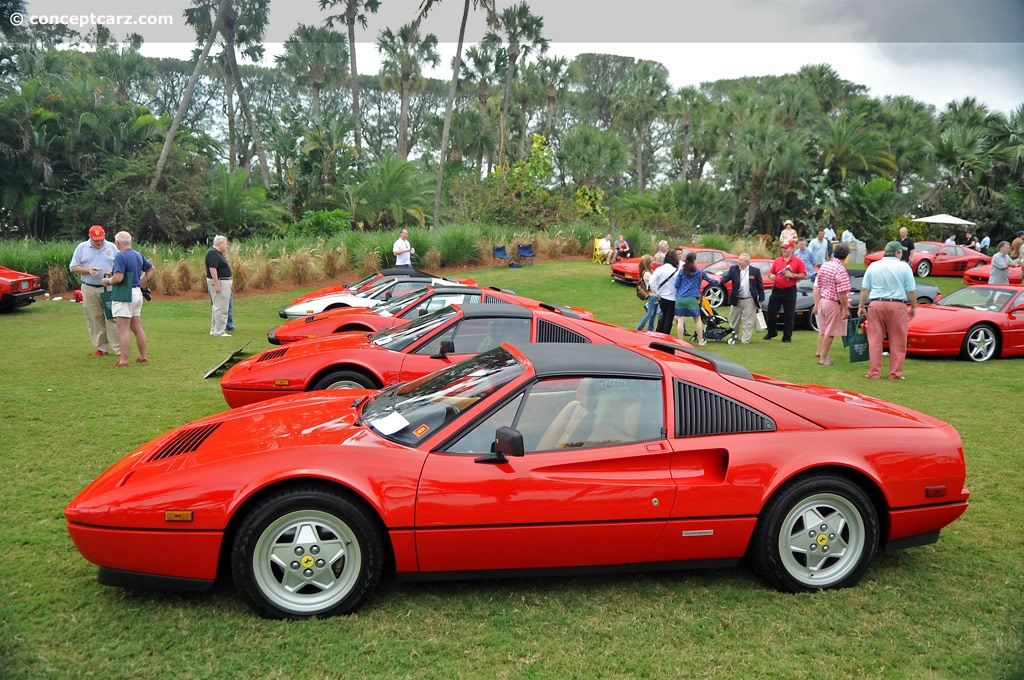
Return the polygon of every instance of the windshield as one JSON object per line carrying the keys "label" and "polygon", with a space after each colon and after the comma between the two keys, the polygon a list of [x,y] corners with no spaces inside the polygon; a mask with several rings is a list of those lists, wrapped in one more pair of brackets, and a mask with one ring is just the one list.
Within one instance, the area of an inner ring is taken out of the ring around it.
{"label": "windshield", "polygon": [[384,437],[405,445],[414,446],[426,436],[435,432],[463,412],[474,407],[479,401],[521,375],[524,369],[509,352],[501,347],[421,378],[381,392],[364,409],[362,419]]}
{"label": "windshield", "polygon": [[356,282],[345,284],[344,283],[345,287],[353,290],[357,290],[361,288],[379,277],[379,273],[376,272]]}
{"label": "windshield", "polygon": [[937,253],[942,244],[928,243],[915,243],[914,250],[925,253],[930,254]]}
{"label": "windshield", "polygon": [[397,297],[393,297],[390,301],[373,308],[373,312],[382,316],[389,317],[397,315],[409,305],[420,298],[424,293],[423,289],[420,289]]}
{"label": "windshield", "polygon": [[936,303],[942,306],[965,307],[989,311],[1000,311],[1016,294],[1012,291],[989,288],[982,286],[969,286],[953,293]]}
{"label": "windshield", "polygon": [[379,331],[370,337],[370,342],[378,346],[397,351],[401,351],[420,339],[432,333],[438,328],[448,322],[459,311],[451,307],[446,307],[407,323]]}

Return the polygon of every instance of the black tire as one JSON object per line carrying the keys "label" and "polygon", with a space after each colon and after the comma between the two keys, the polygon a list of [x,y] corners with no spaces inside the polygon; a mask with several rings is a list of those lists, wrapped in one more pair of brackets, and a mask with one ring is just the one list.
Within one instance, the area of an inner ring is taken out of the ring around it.
{"label": "black tire", "polygon": [[922,259],[917,265],[915,269],[915,275],[921,278],[926,278],[931,274],[932,266],[930,261],[926,259]]}
{"label": "black tire", "polygon": [[993,327],[986,324],[976,324],[969,329],[964,338],[961,348],[961,355],[964,359],[976,362],[985,362],[999,355],[1000,345],[1000,335]]}
{"label": "black tire", "polygon": [[718,284],[710,285],[704,290],[703,295],[709,302],[713,308],[718,308],[726,304],[728,300],[728,295],[724,286]]}
{"label": "black tire", "polygon": [[365,375],[356,371],[350,370],[336,370],[328,373],[323,376],[312,385],[311,390],[340,389],[377,389],[379,387],[372,379]]}
{"label": "black tire", "polygon": [[320,487],[279,491],[263,500],[248,512],[237,533],[231,550],[231,565],[236,589],[259,615],[275,619],[301,619],[349,614],[362,607],[379,582],[383,564],[383,541],[377,524],[362,507],[337,491]]}
{"label": "black tire", "polygon": [[752,537],[749,552],[753,567],[768,584],[784,592],[808,592],[849,587],[858,583],[868,569],[877,549],[879,537],[879,523],[875,508],[862,489],[844,477],[828,474],[812,474],[791,481],[778,490],[764,507]]}
{"label": "black tire", "polygon": [[933,304],[934,301],[931,298],[919,296],[917,299],[917,303],[918,305],[927,304]]}

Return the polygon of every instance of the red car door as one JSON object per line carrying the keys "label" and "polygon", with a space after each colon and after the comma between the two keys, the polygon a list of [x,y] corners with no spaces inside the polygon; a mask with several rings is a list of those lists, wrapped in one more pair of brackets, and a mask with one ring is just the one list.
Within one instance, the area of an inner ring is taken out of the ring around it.
{"label": "red car door", "polygon": [[[417,494],[416,541],[420,571],[520,569],[641,562],[665,530],[666,521],[675,501],[676,485],[671,472],[672,450],[664,436],[661,381],[604,381],[592,378],[563,378],[537,383],[440,451],[429,455],[424,465]],[[523,435],[526,454],[500,463],[476,461],[487,454],[497,426],[515,426]]]}

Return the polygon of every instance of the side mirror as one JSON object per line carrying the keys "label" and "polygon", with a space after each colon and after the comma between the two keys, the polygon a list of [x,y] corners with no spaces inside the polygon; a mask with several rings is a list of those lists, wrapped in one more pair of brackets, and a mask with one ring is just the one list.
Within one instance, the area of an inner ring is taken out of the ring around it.
{"label": "side mirror", "polygon": [[1024,305],[1017,305],[1009,310],[1007,314],[1012,315],[1024,312]]}
{"label": "side mirror", "polygon": [[452,354],[455,352],[454,341],[450,340],[441,340],[439,350],[436,354],[432,355],[432,358],[444,359],[448,354]]}
{"label": "side mirror", "polygon": [[499,464],[507,463],[509,456],[524,457],[524,444],[522,434],[514,428],[503,426],[497,429],[495,433],[495,439],[491,446],[491,455],[475,459],[476,463]]}

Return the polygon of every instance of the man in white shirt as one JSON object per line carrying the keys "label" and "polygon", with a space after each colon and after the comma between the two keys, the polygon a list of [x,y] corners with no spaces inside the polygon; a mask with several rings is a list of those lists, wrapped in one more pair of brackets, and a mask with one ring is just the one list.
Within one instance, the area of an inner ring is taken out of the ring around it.
{"label": "man in white shirt", "polygon": [[819,267],[824,264],[828,255],[828,243],[825,238],[825,230],[819,229],[815,238],[810,241],[807,245],[808,250],[812,253],[815,267]]}
{"label": "man in white shirt", "polygon": [[842,232],[841,238],[841,242],[850,244],[855,242],[857,239],[853,234],[851,230],[847,229]]}
{"label": "man in white shirt", "polygon": [[956,245],[956,241],[955,236],[956,235],[952,234],[944,241],[945,245]]}
{"label": "man in white shirt", "polygon": [[614,264],[615,256],[610,234],[608,234],[597,243],[598,253],[602,261],[608,264]]}
{"label": "man in white shirt", "polygon": [[393,253],[395,256],[395,267],[411,267],[411,254],[415,253],[415,249],[413,248],[408,240],[408,229],[402,229],[399,239],[394,242],[393,249]]}

